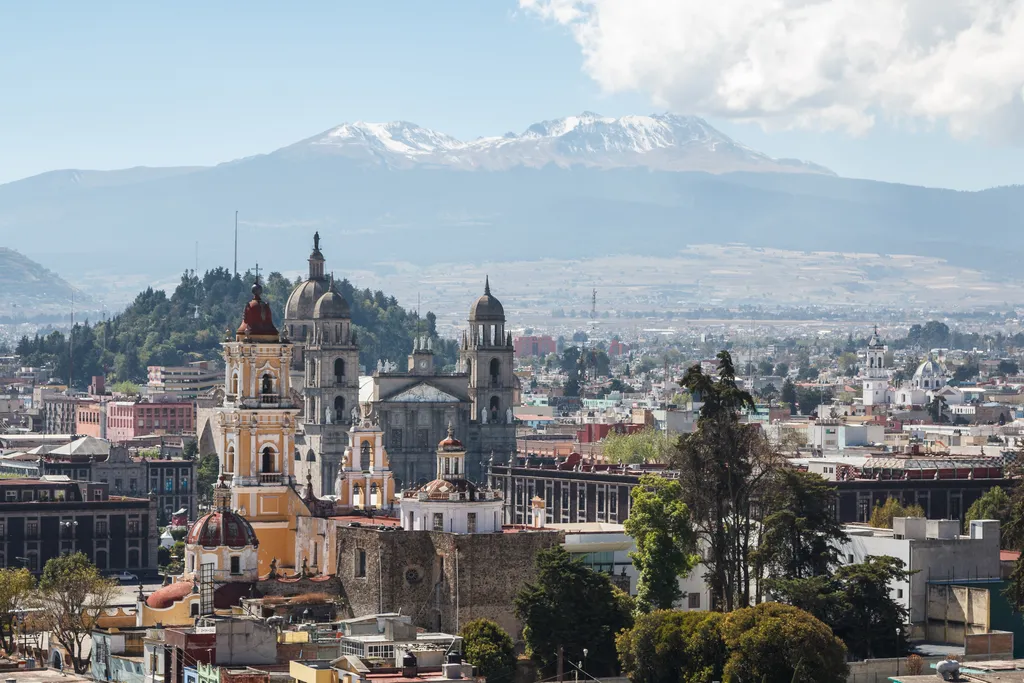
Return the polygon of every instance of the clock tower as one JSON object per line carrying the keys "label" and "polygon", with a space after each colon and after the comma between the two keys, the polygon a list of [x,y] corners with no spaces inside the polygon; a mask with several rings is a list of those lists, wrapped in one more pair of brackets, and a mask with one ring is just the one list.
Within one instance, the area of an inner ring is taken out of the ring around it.
{"label": "clock tower", "polygon": [[417,337],[415,343],[413,351],[408,358],[408,373],[414,375],[434,375],[434,358],[429,338],[423,338]]}

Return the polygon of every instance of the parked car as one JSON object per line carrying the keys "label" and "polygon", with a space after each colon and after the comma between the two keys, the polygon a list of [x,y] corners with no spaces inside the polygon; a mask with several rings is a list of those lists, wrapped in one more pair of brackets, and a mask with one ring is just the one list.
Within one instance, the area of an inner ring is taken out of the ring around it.
{"label": "parked car", "polygon": [[122,584],[137,583],[139,582],[139,577],[135,574],[127,571],[123,571],[114,575],[113,574],[113,578]]}

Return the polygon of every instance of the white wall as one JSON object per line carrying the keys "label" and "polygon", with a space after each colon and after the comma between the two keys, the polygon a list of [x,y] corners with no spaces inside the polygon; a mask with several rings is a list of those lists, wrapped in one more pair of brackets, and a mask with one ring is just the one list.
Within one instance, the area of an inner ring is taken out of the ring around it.
{"label": "white wall", "polygon": [[469,533],[468,525],[469,513],[476,514],[476,533],[491,533],[501,530],[502,500],[498,499],[487,501],[421,501],[417,499],[402,498],[400,507],[402,528],[406,530],[434,530],[433,521],[436,514],[442,515],[444,531],[454,533]]}

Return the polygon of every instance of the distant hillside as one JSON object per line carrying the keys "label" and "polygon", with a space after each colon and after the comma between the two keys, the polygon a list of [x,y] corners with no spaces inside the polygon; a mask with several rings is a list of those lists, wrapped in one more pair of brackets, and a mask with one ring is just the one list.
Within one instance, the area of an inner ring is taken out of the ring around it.
{"label": "distant hillside", "polygon": [[[37,313],[51,313],[61,306],[69,308],[72,295],[72,286],[58,275],[13,249],[0,246],[0,299],[4,308],[0,310],[0,315],[31,316]],[[90,303],[91,299],[80,293],[75,293],[76,299],[84,305]]]}
{"label": "distant hillside", "polygon": [[[397,260],[420,264],[517,260],[594,258],[620,254],[665,256],[694,244],[741,242],[750,246],[796,250],[920,255],[1006,277],[1017,277],[1024,252],[1024,187],[962,192],[839,178],[810,163],[772,159],[731,140],[693,117],[625,117],[614,119],[585,115],[534,124],[521,133],[466,142],[410,124],[347,124],[282,149],[209,168],[131,169],[109,177],[99,172],[59,172],[0,185],[0,231],[23,253],[46,256],[46,263],[66,274],[107,268],[114,275],[146,273],[157,279],[193,267],[197,241],[202,264],[232,264],[234,211],[240,210],[239,265],[293,272],[304,268],[312,232],[319,229],[340,278],[349,270]],[[784,167],[803,172],[775,172]]]}

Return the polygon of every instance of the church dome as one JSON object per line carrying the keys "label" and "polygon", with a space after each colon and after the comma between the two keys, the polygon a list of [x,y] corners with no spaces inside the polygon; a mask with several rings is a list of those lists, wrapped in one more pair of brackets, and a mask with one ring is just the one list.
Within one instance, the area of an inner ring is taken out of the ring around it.
{"label": "church dome", "polygon": [[920,364],[914,374],[914,379],[925,379],[945,377],[945,370],[942,365],[930,358]]}
{"label": "church dome", "polygon": [[230,510],[221,508],[209,513],[197,520],[190,529],[186,537],[186,544],[208,547],[228,546],[229,547],[258,546],[259,542],[256,534],[250,523],[243,517]]}
{"label": "church dome", "polygon": [[327,291],[327,281],[320,279],[308,279],[295,287],[289,296],[285,306],[284,314],[285,320],[308,320],[314,318],[314,309],[319,300]]}
{"label": "church dome", "polygon": [[278,331],[273,323],[270,305],[261,299],[262,288],[258,281],[252,287],[253,298],[247,304],[243,312],[243,320],[236,333],[240,336],[271,337],[278,338]]}
{"label": "church dome", "polygon": [[332,287],[318,299],[313,309],[313,313],[312,317],[315,319],[328,319],[351,318],[350,306],[344,297]]}
{"label": "church dome", "polygon": [[469,318],[472,321],[496,321],[505,322],[505,317],[503,307],[499,300],[491,294],[489,286],[489,277],[485,282],[485,289],[484,293],[471,307]]}
{"label": "church dome", "polygon": [[463,452],[465,449],[461,441],[454,437],[453,425],[449,424],[446,438],[438,443],[438,451],[453,452]]}
{"label": "church dome", "polygon": [[473,501],[477,499],[477,489],[476,485],[465,479],[435,479],[418,489],[416,493],[426,493],[429,500],[436,500],[449,501],[451,493],[461,493],[466,494],[466,500]]}

